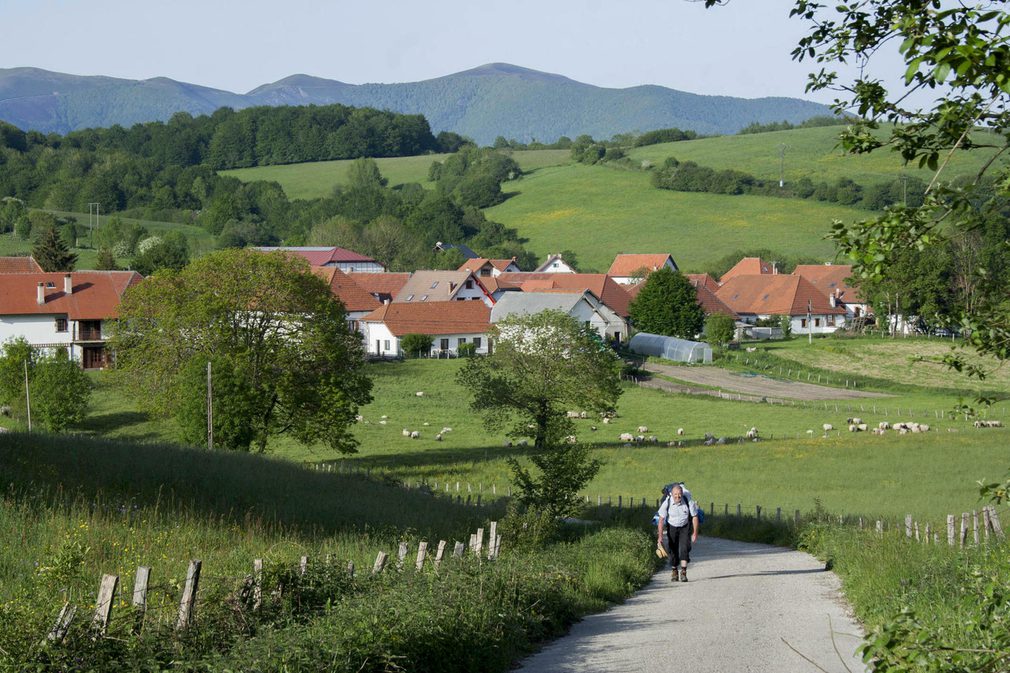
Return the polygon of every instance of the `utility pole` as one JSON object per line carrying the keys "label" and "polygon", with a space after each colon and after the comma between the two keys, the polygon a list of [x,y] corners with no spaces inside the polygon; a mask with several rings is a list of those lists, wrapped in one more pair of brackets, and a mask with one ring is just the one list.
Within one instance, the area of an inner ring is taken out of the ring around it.
{"label": "utility pole", "polygon": [[808,344],[812,344],[812,309],[811,300],[808,299],[807,306],[807,318],[808,340]]}
{"label": "utility pole", "polygon": [[28,361],[27,357],[24,363],[25,389],[27,413],[27,424],[28,432],[31,432],[32,426],[31,416],[30,397],[28,370]]}
{"label": "utility pole", "polygon": [[784,187],[784,157],[789,145],[783,144],[779,144],[780,164],[780,174],[779,187],[782,188]]}
{"label": "utility pole", "polygon": [[[99,219],[100,207],[100,203],[96,202],[89,202],[89,244],[93,245],[93,229],[100,224]],[[94,213],[94,224],[92,224],[92,213]]]}
{"label": "utility pole", "polygon": [[208,449],[213,449],[213,416],[212,393],[212,366],[210,361],[207,362],[207,381],[206,385],[207,389],[207,441]]}

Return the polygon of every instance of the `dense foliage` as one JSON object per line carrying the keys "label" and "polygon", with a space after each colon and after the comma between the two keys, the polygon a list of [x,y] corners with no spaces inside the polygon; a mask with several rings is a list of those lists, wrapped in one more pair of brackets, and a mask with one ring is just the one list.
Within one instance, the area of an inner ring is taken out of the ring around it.
{"label": "dense foliage", "polygon": [[704,322],[704,312],[698,302],[695,288],[689,280],[682,274],[667,268],[662,268],[649,274],[644,286],[629,306],[631,320],[638,331],[692,340],[701,332]]}
{"label": "dense foliage", "polygon": [[33,349],[23,337],[6,342],[0,348],[0,403],[8,407],[10,415],[27,425],[30,416],[33,425],[57,433],[79,424],[84,420],[90,398],[91,386],[87,377],[78,364],[69,359],[66,349],[58,347],[49,352]]}
{"label": "dense foliage", "polygon": [[155,412],[177,418],[184,440],[199,445],[207,437],[207,366],[212,368],[214,444],[225,448],[265,450],[268,436],[285,433],[306,444],[321,442],[342,452],[354,452],[357,442],[350,430],[359,406],[370,401],[370,380],[364,375],[361,338],[348,330],[344,308],[321,279],[310,272],[303,259],[234,249],[204,256],[178,272],[165,269],[125,294],[111,343],[123,381]]}
{"label": "dense foliage", "polygon": [[843,125],[849,123],[849,119],[841,116],[816,116],[799,123],[794,124],[784,120],[776,122],[764,123],[754,122],[741,129],[737,134],[750,134],[771,132],[775,131],[790,130],[796,128],[808,128]]}

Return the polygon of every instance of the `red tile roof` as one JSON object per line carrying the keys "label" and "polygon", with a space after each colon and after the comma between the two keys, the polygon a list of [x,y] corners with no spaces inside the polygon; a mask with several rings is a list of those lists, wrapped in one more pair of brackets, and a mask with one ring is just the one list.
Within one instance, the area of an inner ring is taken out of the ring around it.
{"label": "red tile roof", "polygon": [[745,257],[724,274],[720,279],[720,283],[724,283],[731,278],[742,275],[774,274],[774,269],[772,264],[757,257]]}
{"label": "red tile roof", "polygon": [[625,289],[607,274],[520,272],[522,273],[504,273],[496,278],[498,288],[518,287],[525,291],[541,291],[554,288],[573,290],[588,290],[596,296],[608,307],[622,317],[627,318],[630,297]]}
{"label": "red tile roof", "polygon": [[380,303],[377,299],[352,280],[350,276],[336,267],[317,267],[312,267],[312,271],[326,281],[332,292],[343,304],[346,310],[350,312],[365,311],[370,311],[379,307]]}
{"label": "red tile roof", "polygon": [[[64,293],[64,272],[40,273],[13,273],[0,275],[0,315],[41,315],[64,314],[71,320],[86,320],[109,319],[118,317],[118,306],[126,289],[142,281],[142,276],[134,271],[71,271],[72,293],[68,295]],[[44,303],[40,305],[37,300],[38,283],[53,285],[44,289]]]}
{"label": "red tile roof", "polygon": [[646,276],[651,272],[664,267],[668,260],[676,270],[676,265],[669,254],[618,254],[607,273],[612,277],[633,277],[637,272],[644,270]]}
{"label": "red tile roof", "polygon": [[712,276],[707,273],[702,274],[684,274],[693,284],[702,286],[714,293],[719,289],[719,282],[715,280]]}
{"label": "red tile roof", "polygon": [[504,272],[510,264],[514,263],[515,259],[491,259],[478,257],[468,260],[457,269],[461,271],[465,270],[470,271],[476,274],[484,265],[488,263],[500,272]]}
{"label": "red tile roof", "polygon": [[391,298],[397,294],[408,281],[411,274],[403,272],[391,273],[357,273],[350,275],[350,279],[371,295],[385,295]]}
{"label": "red tile roof", "polygon": [[491,310],[481,301],[447,301],[432,303],[393,303],[387,304],[361,318],[361,322],[381,322],[397,337],[412,333],[426,334],[431,336],[450,334],[483,334],[489,329]]}
{"label": "red tile roof", "polygon": [[32,256],[6,256],[0,258],[0,274],[13,273],[44,273],[43,269],[37,263]]}
{"label": "red tile roof", "polygon": [[832,307],[827,296],[814,287],[810,282],[799,276],[782,274],[764,275],[740,275],[726,281],[715,295],[737,314],[774,315],[806,315],[809,300],[812,312],[819,315],[834,314],[844,314],[845,310],[839,307]]}
{"label": "red tile roof", "polygon": [[374,259],[351,250],[335,247],[259,247],[254,249],[265,252],[281,251],[288,252],[303,257],[313,266],[324,266],[330,263],[365,262],[377,263]]}
{"label": "red tile roof", "polygon": [[478,278],[470,271],[419,270],[414,272],[393,299],[393,303],[406,302],[437,302],[454,301],[461,290],[474,288],[465,288],[465,283],[472,280],[475,287],[490,298],[490,293],[482,283],[482,279]]}
{"label": "red tile roof", "polygon": [[840,265],[826,264],[824,265],[797,265],[793,273],[804,278],[826,295],[833,293],[844,303],[865,303],[857,288],[850,285],[849,281],[852,271],[852,265]]}

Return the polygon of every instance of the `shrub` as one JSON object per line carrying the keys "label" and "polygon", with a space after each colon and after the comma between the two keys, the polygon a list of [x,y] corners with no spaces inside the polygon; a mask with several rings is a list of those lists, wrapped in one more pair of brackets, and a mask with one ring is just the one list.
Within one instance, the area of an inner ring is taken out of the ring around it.
{"label": "shrub", "polygon": [[405,334],[401,339],[401,349],[405,355],[405,357],[412,358],[420,357],[426,355],[430,352],[433,336],[417,333]]}

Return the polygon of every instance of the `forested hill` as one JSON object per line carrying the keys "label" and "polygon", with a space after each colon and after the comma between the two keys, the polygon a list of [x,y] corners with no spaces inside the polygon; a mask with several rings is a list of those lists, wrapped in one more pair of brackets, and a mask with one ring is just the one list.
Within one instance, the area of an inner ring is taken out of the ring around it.
{"label": "forested hill", "polygon": [[618,133],[676,127],[704,134],[733,133],[753,122],[787,121],[797,123],[814,116],[830,114],[825,106],[792,98],[749,99],[697,95],[657,86],[640,86],[624,89],[609,89],[577,82],[565,77],[505,64],[490,64],[467,71],[414,83],[356,85],[299,74],[258,87],[244,95],[158,78],[143,81],[68,75],[30,68],[0,69],[0,118],[23,129],[63,133],[87,127],[126,126],[143,121],[167,120],[176,111],[207,115],[223,105],[237,109],[257,105],[322,105],[336,103],[424,115],[435,132],[450,130],[470,137],[488,145],[498,136],[524,141],[535,139],[549,143],[561,136],[575,137],[582,134],[606,138]]}

